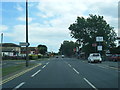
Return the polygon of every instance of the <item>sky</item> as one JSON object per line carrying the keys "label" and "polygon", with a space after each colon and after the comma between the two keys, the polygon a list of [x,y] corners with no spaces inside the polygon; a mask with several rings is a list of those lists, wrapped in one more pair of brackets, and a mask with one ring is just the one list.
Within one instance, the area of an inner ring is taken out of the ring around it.
{"label": "sky", "polygon": [[[29,18],[28,19],[29,25],[28,30],[30,47],[36,47],[40,44],[45,45],[48,47],[48,51],[58,52],[59,49],[61,44],[64,40],[68,40],[68,41],[72,40],[73,41],[77,41],[73,38],[71,38],[69,29],[70,24],[73,24],[76,20],[78,16],[81,17],[81,16],[86,18],[89,17],[89,14],[104,16],[104,18],[110,26],[114,27],[114,29],[118,34],[118,4],[119,0],[28,0],[28,14]],[[24,42],[26,41],[25,36],[25,22],[26,24],[25,17],[26,16],[25,9],[26,9],[25,4],[25,0],[1,0],[0,3],[0,21],[1,19],[0,28],[0,34],[3,33],[4,38],[3,42],[6,43],[12,43],[19,44],[19,42]]]}

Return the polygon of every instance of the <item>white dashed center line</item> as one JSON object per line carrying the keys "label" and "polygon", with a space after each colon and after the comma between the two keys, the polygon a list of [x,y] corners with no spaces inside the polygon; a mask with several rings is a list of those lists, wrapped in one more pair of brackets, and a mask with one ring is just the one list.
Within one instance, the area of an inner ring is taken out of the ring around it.
{"label": "white dashed center line", "polygon": [[74,67],[73,69],[78,75],[79,73]]}
{"label": "white dashed center line", "polygon": [[69,67],[71,67],[70,63],[69,65],[68,63]]}
{"label": "white dashed center line", "polygon": [[19,88],[26,83],[24,82],[21,83],[12,90],[15,90]]}
{"label": "white dashed center line", "polygon": [[98,90],[94,85],[89,82],[86,78],[83,78],[90,86],[96,90]]}
{"label": "white dashed center line", "polygon": [[33,77],[41,71],[42,70],[38,70],[37,72],[30,76]]}
{"label": "white dashed center line", "polygon": [[45,65],[41,68],[45,68],[47,66]]}
{"label": "white dashed center line", "polygon": [[46,65],[50,63],[49,62],[47,63],[46,64]]}

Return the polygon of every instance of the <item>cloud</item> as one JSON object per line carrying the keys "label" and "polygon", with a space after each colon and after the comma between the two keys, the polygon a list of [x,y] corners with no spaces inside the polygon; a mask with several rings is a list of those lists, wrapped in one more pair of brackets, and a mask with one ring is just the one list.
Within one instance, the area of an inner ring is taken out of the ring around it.
{"label": "cloud", "polygon": [[[61,27],[62,28],[52,27],[46,27],[41,24],[37,23],[33,23],[31,24],[30,24],[28,28],[29,30],[29,41],[31,45],[35,45],[37,46],[38,44],[42,44],[46,45],[49,49],[49,51],[53,50],[54,51],[58,51],[60,44],[65,40],[71,40],[70,35],[69,37],[69,32],[63,28]],[[7,37],[12,38],[13,41],[16,42],[24,42],[25,40],[25,32],[26,34],[25,29],[26,31],[25,26],[26,25],[16,25],[13,27],[13,31],[6,34]],[[54,47],[54,49],[51,48]]]}
{"label": "cloud", "polygon": [[[29,6],[30,7],[36,11],[37,8],[37,12],[35,12],[29,15],[30,16],[28,20],[29,20],[29,38],[30,44],[34,45],[43,44],[47,45],[50,51],[52,50],[57,51],[58,51],[60,44],[65,40],[75,40],[70,37],[70,32],[67,28],[71,25],[70,24],[74,23],[77,18],[77,16],[81,16],[85,17],[85,18],[89,16],[89,14],[95,14],[99,15],[104,16],[104,18],[111,26],[115,27],[115,30],[118,26],[117,25],[118,20],[117,19],[117,4],[118,0],[39,0],[39,2],[34,4],[30,3]],[[25,41],[25,25],[14,25],[13,29],[12,30],[14,31],[7,33],[8,37],[10,37],[16,42]],[[25,17],[18,17],[17,20],[25,22]],[[17,8],[17,10],[22,11],[23,11],[23,9],[18,3]],[[31,15],[34,14],[33,16]],[[37,17],[34,17],[35,16]]]}
{"label": "cloud", "polygon": [[24,9],[18,4],[17,3],[16,9],[19,11],[23,11]]}
{"label": "cloud", "polygon": [[[18,17],[17,20],[22,21],[26,22],[24,21],[26,21],[26,17]],[[33,19],[34,21],[34,18],[29,17],[28,20],[28,22],[32,22]]]}
{"label": "cloud", "polygon": [[8,30],[8,26],[4,25],[0,25],[0,32],[4,32],[4,31]]}
{"label": "cloud", "polygon": [[[107,17],[111,17],[111,19],[113,19],[117,18],[117,6],[118,0],[92,0],[93,1],[89,0],[63,0],[65,1],[59,0],[40,0],[38,5],[37,6],[38,10],[40,10],[40,12],[36,14],[42,18],[59,17],[55,19],[54,18],[54,23],[55,21],[58,22],[64,22],[59,20],[63,19],[61,20],[65,19],[64,21],[66,21],[65,17],[67,18],[67,20],[71,21],[75,20],[77,16],[83,16],[85,17],[89,15],[90,14],[97,14],[102,15],[107,18]],[[111,23],[114,24],[114,23],[115,22]],[[50,22],[52,22],[51,20]],[[108,23],[110,23],[109,21]]]}

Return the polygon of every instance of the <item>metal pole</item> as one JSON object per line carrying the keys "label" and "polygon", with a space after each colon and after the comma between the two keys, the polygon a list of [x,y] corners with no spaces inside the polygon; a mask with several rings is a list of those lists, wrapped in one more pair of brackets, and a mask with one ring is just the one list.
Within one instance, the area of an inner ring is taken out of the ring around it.
{"label": "metal pole", "polygon": [[[28,43],[28,0],[26,0],[26,43]],[[28,46],[26,46],[26,67],[28,67],[28,59],[29,61],[28,52]]]}
{"label": "metal pole", "polygon": [[[1,40],[0,53],[0,70],[1,68],[0,73],[0,83],[2,83],[2,48],[3,36],[3,32],[1,35]],[[2,89],[2,86],[0,86],[0,89]]]}

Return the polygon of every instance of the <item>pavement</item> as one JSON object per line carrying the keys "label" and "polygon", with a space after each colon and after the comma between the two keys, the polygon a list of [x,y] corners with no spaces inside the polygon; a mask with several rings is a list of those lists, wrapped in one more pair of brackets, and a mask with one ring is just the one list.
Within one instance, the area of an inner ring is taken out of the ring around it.
{"label": "pavement", "polygon": [[[112,67],[109,65],[113,65],[116,66],[117,64],[116,65],[111,62],[93,63],[87,63],[87,61],[75,59],[73,58],[64,58],[58,57],[60,58],[53,58],[43,61],[37,61],[37,62],[39,65],[31,69],[19,73],[19,74],[7,79],[6,80],[2,86],[3,90],[6,88],[7,88],[10,90],[22,89],[27,88],[33,88],[31,89],[40,88],[78,88],[86,88],[94,90],[98,90],[102,88],[106,88],[110,89],[111,88],[115,90],[118,90],[118,80],[119,72],[118,67]],[[42,64],[39,64],[40,63]]]}

